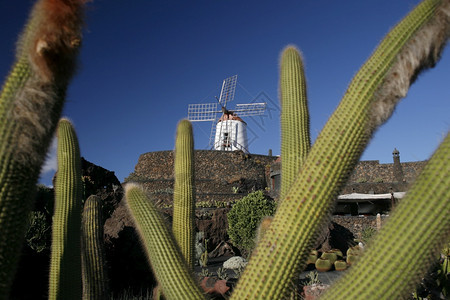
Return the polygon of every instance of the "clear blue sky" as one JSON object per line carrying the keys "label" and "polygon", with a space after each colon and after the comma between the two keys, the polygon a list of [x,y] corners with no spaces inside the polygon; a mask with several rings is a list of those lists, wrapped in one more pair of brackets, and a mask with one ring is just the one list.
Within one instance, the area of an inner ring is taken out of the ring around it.
{"label": "clear blue sky", "polygon": [[[187,115],[187,104],[214,102],[214,96],[219,96],[222,79],[238,73],[235,103],[249,103],[259,96],[269,101],[269,112],[262,118],[248,119],[250,144],[250,153],[267,154],[269,147],[275,155],[280,153],[280,138],[278,101],[279,59],[281,50],[288,44],[296,44],[302,51],[305,59],[312,135],[313,141],[337,105],[351,79],[387,32],[392,27],[419,2],[411,0],[343,1],[306,0],[270,1],[229,1],[119,0],[97,0],[89,3],[79,70],[69,89],[64,115],[73,120],[80,142],[82,155],[88,160],[114,172],[121,181],[133,171],[140,155],[147,152],[173,149],[176,123]],[[392,162],[392,150],[398,147],[402,161],[427,160],[449,129],[450,97],[450,51],[447,47],[437,67],[423,74],[413,86],[392,117],[376,134],[363,156],[362,160],[380,160],[383,164]],[[16,36],[20,32],[33,1],[28,0],[0,1],[0,32],[3,40],[0,46],[0,77],[5,78],[13,61]],[[195,123],[195,148],[204,150],[208,144],[210,123]],[[54,171],[49,171],[41,178],[47,185]]]}

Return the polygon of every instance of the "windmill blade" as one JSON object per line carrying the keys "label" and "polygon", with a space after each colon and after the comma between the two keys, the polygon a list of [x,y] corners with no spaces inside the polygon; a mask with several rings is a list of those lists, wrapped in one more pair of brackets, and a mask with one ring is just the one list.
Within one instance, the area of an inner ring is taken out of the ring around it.
{"label": "windmill blade", "polygon": [[198,121],[215,121],[216,119],[216,114],[221,112],[222,111],[217,109],[218,104],[216,103],[206,103],[202,104],[189,104],[188,107],[188,120],[193,122]]}
{"label": "windmill blade", "polygon": [[227,102],[231,102],[234,98],[237,80],[237,75],[235,75],[228,78],[227,78],[223,81],[222,88],[219,100],[219,103],[221,106],[226,108]]}
{"label": "windmill blade", "polygon": [[265,103],[252,103],[248,104],[238,104],[236,105],[236,109],[232,110],[235,113],[240,117],[251,116],[263,115],[266,109],[267,104]]}

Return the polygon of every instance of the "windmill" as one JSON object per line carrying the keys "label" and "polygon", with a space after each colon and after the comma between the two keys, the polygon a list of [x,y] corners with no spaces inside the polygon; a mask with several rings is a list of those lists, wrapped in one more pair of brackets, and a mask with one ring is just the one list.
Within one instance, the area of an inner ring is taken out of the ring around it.
{"label": "windmill", "polygon": [[191,122],[212,121],[209,143],[209,148],[215,150],[229,151],[240,150],[248,153],[247,124],[240,118],[247,116],[255,116],[264,114],[266,107],[266,103],[259,103],[237,104],[234,110],[228,110],[226,105],[234,99],[237,80],[237,75],[227,78],[223,81],[220,96],[215,103],[191,104],[188,105],[188,118]]}

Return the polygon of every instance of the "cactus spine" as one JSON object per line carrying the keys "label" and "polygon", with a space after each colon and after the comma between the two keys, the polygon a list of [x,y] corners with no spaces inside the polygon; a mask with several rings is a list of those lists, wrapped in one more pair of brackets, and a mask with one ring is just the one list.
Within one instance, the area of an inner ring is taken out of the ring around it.
{"label": "cactus spine", "polygon": [[174,187],[174,198],[173,219],[172,230],[175,238],[188,265],[193,270],[195,258],[195,198],[194,153],[194,145],[192,127],[191,123],[187,120],[183,120],[178,123],[175,147],[175,151],[174,174],[175,178]]}
{"label": "cactus spine", "polygon": [[[63,1],[40,0],[36,3],[19,41],[16,53],[16,61],[0,93],[0,207],[2,214],[0,221],[0,288],[0,299],[7,298],[25,233],[28,215],[34,196],[35,185],[43,162],[62,109],[66,87],[75,68],[75,60],[81,36],[81,1],[73,1],[70,5]],[[71,6],[70,10],[59,9],[67,5]],[[59,68],[63,63],[65,68]]]}
{"label": "cactus spine", "polygon": [[187,265],[179,248],[177,245],[172,233],[166,225],[161,215],[151,200],[147,198],[144,191],[136,185],[132,184],[128,184],[125,188],[126,203],[136,225],[139,234],[141,238],[147,255],[158,280],[167,299],[204,299],[203,294],[197,284],[194,280],[190,269]]}
{"label": "cactus spine", "polygon": [[302,58],[298,50],[294,46],[289,46],[283,51],[281,59],[280,78],[281,123],[281,144],[282,172],[280,194],[280,199],[284,199],[287,193],[299,171],[301,166],[305,160],[310,149],[309,116],[307,101],[306,83]]}
{"label": "cactus spine", "polygon": [[445,6],[449,6],[448,1],[427,0],[420,4],[387,35],[374,53],[353,79],[342,101],[321,132],[287,195],[278,208],[270,228],[255,250],[233,294],[231,299],[260,299],[264,298],[281,299],[287,296],[289,284],[302,267],[320,229],[328,222],[333,206],[333,200],[357,162],[375,129],[388,118],[400,97],[404,95],[419,71],[434,64],[448,37],[448,18],[445,14]]}
{"label": "cactus spine", "polygon": [[109,299],[109,292],[107,276],[105,255],[103,241],[103,225],[101,203],[101,199],[95,195],[91,195],[84,204],[82,220],[82,269],[83,291],[83,300],[93,299]]}
{"label": "cactus spine", "polygon": [[55,185],[55,203],[52,230],[52,238],[49,292],[49,299],[80,299],[82,287],[81,276],[81,249],[80,245],[81,221],[82,188],[81,173],[81,165],[80,152],[77,138],[74,130],[70,122],[63,118],[59,123],[57,131],[58,145],[57,152],[58,168]]}

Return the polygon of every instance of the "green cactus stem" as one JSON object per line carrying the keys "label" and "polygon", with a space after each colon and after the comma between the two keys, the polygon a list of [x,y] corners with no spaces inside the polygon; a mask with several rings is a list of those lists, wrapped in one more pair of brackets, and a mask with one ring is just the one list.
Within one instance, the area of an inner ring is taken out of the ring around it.
{"label": "green cactus stem", "polygon": [[302,58],[298,50],[294,46],[289,46],[283,52],[281,57],[280,86],[281,116],[281,144],[282,172],[280,192],[280,199],[283,200],[297,175],[310,149],[309,113],[307,103],[306,83]]}
{"label": "green cactus stem", "polygon": [[80,299],[82,294],[81,259],[81,249],[80,245],[81,227],[82,184],[81,177],[81,163],[80,152],[77,138],[74,130],[70,122],[63,118],[59,123],[57,131],[58,145],[57,150],[58,168],[55,185],[55,201],[52,231],[52,240],[50,270],[49,291],[49,299]]}
{"label": "green cactus stem", "polygon": [[183,120],[178,123],[175,147],[174,175],[175,179],[174,186],[174,201],[172,231],[179,246],[188,265],[193,269],[195,260],[195,191],[194,158],[194,145],[192,127],[191,123],[187,120]]}
{"label": "green cactus stem", "polygon": [[106,267],[106,263],[104,245],[103,229],[102,210],[102,203],[100,198],[95,195],[91,195],[85,202],[83,210],[82,221],[82,264],[83,300],[110,299]]}
{"label": "green cactus stem", "polygon": [[[404,199],[400,202],[374,239],[370,246],[365,250],[361,257],[348,274],[336,283],[327,295],[336,299],[402,299],[414,290],[431,265],[436,259],[436,255],[450,235],[450,192],[448,188],[450,184],[450,133],[429,161]],[[370,273],[366,268],[370,265]],[[353,278],[358,278],[357,282]],[[398,282],[402,284],[392,284]]]}
{"label": "green cactus stem", "polygon": [[273,218],[273,216],[267,216],[263,217],[257,231],[256,238],[256,244],[261,240],[268,229],[269,228]]}
{"label": "green cactus stem", "polygon": [[204,296],[197,283],[194,279],[190,269],[187,265],[179,248],[171,232],[165,223],[163,218],[152,201],[148,199],[144,191],[138,186],[134,184],[127,184],[125,188],[126,199],[126,203],[135,223],[138,233],[141,238],[145,250],[151,266],[164,292],[164,296],[168,299],[204,299]]}
{"label": "green cactus stem", "polygon": [[[420,71],[435,64],[444,45],[448,38],[450,21],[444,11],[449,10],[449,1],[426,0],[420,4],[389,33],[354,78],[340,104],[327,123],[317,139],[293,184],[285,198],[279,206],[269,229],[255,250],[233,294],[231,299],[283,299],[289,292],[289,285],[303,267],[309,253],[319,232],[328,223],[333,207],[334,200],[358,161],[376,128],[389,117],[399,99],[405,95],[409,87]],[[436,196],[431,192],[421,199],[427,199]],[[396,239],[391,237],[390,243],[397,243]],[[442,220],[441,216],[433,219],[433,221]],[[436,174],[442,174],[443,170],[436,170]],[[429,243],[435,240],[433,235]]]}
{"label": "green cactus stem", "polygon": [[18,43],[16,54],[16,60],[0,93],[0,209],[2,213],[0,220],[0,299],[8,298],[10,285],[14,275],[27,224],[28,215],[33,203],[35,186],[62,109],[67,85],[74,71],[76,56],[80,44],[83,1],[41,0],[36,3]]}

